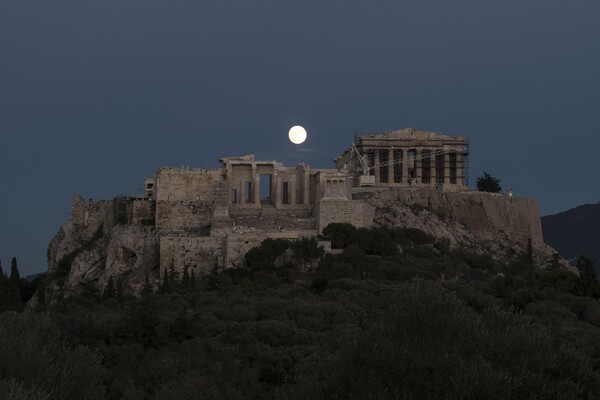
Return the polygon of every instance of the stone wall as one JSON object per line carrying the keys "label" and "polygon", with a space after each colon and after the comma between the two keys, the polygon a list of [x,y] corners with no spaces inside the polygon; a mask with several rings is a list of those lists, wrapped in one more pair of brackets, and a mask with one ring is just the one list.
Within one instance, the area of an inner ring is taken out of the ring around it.
{"label": "stone wall", "polygon": [[222,169],[190,169],[168,168],[162,168],[157,171],[155,187],[156,200],[172,202],[193,200],[195,201],[214,202],[220,205],[227,205],[228,194]]}
{"label": "stone wall", "polygon": [[162,201],[156,201],[156,225],[157,229],[166,230],[202,230],[207,228],[210,224],[213,211],[215,206],[213,202],[199,201],[178,201],[174,202]]}
{"label": "stone wall", "polygon": [[341,200],[330,199],[332,200],[323,200],[319,202],[316,211],[317,226],[320,233],[329,223],[349,223],[357,227],[369,227],[372,223],[376,207],[366,202],[361,201]]}
{"label": "stone wall", "polygon": [[132,214],[132,224],[153,224],[155,219],[155,202],[149,199],[133,199]]}
{"label": "stone wall", "polygon": [[157,173],[155,186],[156,206],[156,227],[161,230],[202,230],[209,226],[214,209],[218,206],[227,206],[228,202],[227,185],[220,169],[205,170],[201,169],[186,169],[162,168]]}
{"label": "stone wall", "polygon": [[181,279],[183,271],[186,266],[193,270],[196,276],[208,274],[215,265],[223,265],[223,246],[224,238],[220,237],[190,237],[162,236],[159,241],[160,251],[160,269],[161,273],[160,280],[163,276],[164,270],[169,268],[171,264],[173,264]]}
{"label": "stone wall", "polygon": [[422,207],[444,218],[448,218],[463,225],[472,231],[480,233],[482,237],[492,239],[500,234],[520,242],[525,242],[530,238],[537,243],[543,243],[543,237],[538,203],[534,199],[506,196],[498,194],[474,191],[467,191],[451,193],[445,192],[441,193],[434,190],[392,190],[386,192],[370,193],[356,193],[355,198],[367,199],[371,198],[380,206],[399,204],[404,204],[413,208]]}
{"label": "stone wall", "polygon": [[294,230],[296,231],[268,232],[259,232],[240,234],[234,234],[228,235],[225,241],[225,254],[224,263],[225,267],[243,266],[244,261],[244,256],[249,250],[260,245],[262,241],[269,238],[276,239],[283,239],[294,240],[305,237],[314,237],[319,233],[315,230]]}

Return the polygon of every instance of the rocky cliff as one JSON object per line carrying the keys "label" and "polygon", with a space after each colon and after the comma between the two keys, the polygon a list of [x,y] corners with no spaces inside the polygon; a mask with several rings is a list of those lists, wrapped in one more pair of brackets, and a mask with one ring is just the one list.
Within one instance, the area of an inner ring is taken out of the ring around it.
{"label": "rocky cliff", "polygon": [[[50,300],[55,295],[67,295],[71,292],[91,291],[102,294],[110,278],[127,294],[139,295],[147,277],[155,288],[159,279],[159,236],[152,218],[152,204],[139,199],[115,199],[111,201],[86,201],[79,196],[75,197],[70,218],[65,222],[51,242],[48,249],[48,268],[51,279],[50,290]],[[547,265],[557,252],[543,243],[538,204],[532,199],[508,197],[503,195],[477,192],[439,192],[432,190],[387,189],[366,191],[353,194],[354,198],[368,203],[374,211],[373,225],[406,228],[417,228],[439,238],[446,238],[452,247],[464,246],[476,252],[489,254],[498,259],[509,260],[527,251],[528,243],[530,239],[538,265]]]}
{"label": "rocky cliff", "polygon": [[441,192],[426,189],[412,190],[397,190],[393,190],[359,192],[354,194],[354,198],[369,202],[376,207],[374,225],[405,228],[418,228],[436,237],[448,239],[452,247],[461,245],[481,253],[487,252],[499,259],[509,259],[520,253],[526,251],[529,239],[531,239],[535,259],[539,264],[543,264],[554,258],[555,250],[544,244],[540,219],[538,203],[534,199],[510,197],[499,194],[472,191],[456,192]]}
{"label": "rocky cliff", "polygon": [[110,277],[126,294],[139,295],[147,275],[152,283],[156,284],[158,280],[158,242],[154,226],[149,224],[135,223],[118,223],[118,217],[115,212],[115,201],[93,201],[87,202],[80,196],[75,196],[71,216],[60,228],[48,246],[48,271],[52,284],[49,290],[52,294],[87,291],[104,292]]}

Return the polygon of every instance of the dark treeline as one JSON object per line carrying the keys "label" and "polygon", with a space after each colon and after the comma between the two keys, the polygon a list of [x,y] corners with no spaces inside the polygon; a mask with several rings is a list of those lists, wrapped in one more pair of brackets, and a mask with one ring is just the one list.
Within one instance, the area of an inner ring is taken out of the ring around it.
{"label": "dark treeline", "polygon": [[130,298],[122,294],[118,281],[111,281],[103,293],[83,293],[51,306],[38,305],[35,312],[6,311],[0,315],[0,398],[27,399],[496,399],[600,399],[600,292],[591,259],[580,257],[578,275],[559,266],[555,258],[536,266],[530,250],[515,253],[509,262],[503,262],[436,239],[417,229],[356,229],[346,224],[333,224],[322,233],[333,244],[335,254],[324,254],[315,240],[267,240],[246,255],[246,267],[223,270],[215,268],[209,276],[197,277],[185,268],[180,277],[175,266],[161,272],[162,286],[154,292],[147,279],[141,299]]}

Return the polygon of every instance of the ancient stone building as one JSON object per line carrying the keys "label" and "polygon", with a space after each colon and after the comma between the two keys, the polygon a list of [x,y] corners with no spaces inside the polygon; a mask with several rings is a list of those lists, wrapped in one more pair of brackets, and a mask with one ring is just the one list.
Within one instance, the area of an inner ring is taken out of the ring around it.
{"label": "ancient stone building", "polygon": [[[348,149],[335,159],[335,169],[313,169],[305,164],[290,167],[273,160],[256,160],[253,155],[221,158],[219,167],[212,169],[160,168],[154,176],[144,179],[144,195],[116,197],[110,201],[86,201],[80,196],[75,197],[70,218],[55,236],[48,248],[49,272],[69,274],[69,286],[82,282],[94,282],[103,289],[111,276],[125,277],[131,281],[132,292],[139,293],[146,276],[158,266],[161,272],[172,266],[180,272],[188,266],[197,276],[207,274],[214,267],[241,266],[246,252],[268,238],[294,239],[317,236],[329,224],[335,222],[351,223],[357,227],[369,227],[372,223],[401,227],[417,227],[437,237],[447,237],[454,243],[476,243],[476,239],[525,243],[530,239],[537,245],[543,245],[538,206],[534,200],[467,190],[468,143],[463,136],[449,136],[438,133],[405,129],[374,135],[362,136]],[[416,209],[427,210],[424,217]]]}
{"label": "ancient stone building", "polygon": [[244,254],[267,238],[282,238],[291,239],[316,236],[330,222],[347,222],[359,227],[371,225],[375,207],[363,201],[352,200],[347,172],[334,169],[312,169],[303,163],[295,167],[287,167],[276,161],[256,161],[253,155],[220,158],[221,168],[208,169],[160,168],[154,177],[145,179],[145,193],[155,204],[155,224],[159,238],[161,271],[173,264],[177,269],[186,266],[195,269],[197,274],[207,273],[212,267],[241,265]]}
{"label": "ancient stone building", "polygon": [[375,135],[362,136],[357,139],[355,144],[334,159],[336,168],[348,171],[353,186],[408,187],[433,188],[443,191],[466,190],[468,181],[468,141],[462,136],[448,136],[440,133],[407,129],[391,131]]}

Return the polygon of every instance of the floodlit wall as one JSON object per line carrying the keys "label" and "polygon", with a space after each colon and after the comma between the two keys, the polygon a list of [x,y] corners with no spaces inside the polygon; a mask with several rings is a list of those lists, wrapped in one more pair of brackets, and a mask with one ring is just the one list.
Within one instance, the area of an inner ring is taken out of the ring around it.
{"label": "floodlit wall", "polygon": [[227,185],[220,169],[205,170],[201,169],[186,169],[162,168],[157,173],[155,186],[156,206],[156,225],[157,229],[178,230],[188,230],[201,229],[206,226],[210,225],[212,214],[216,206],[227,206]]}

